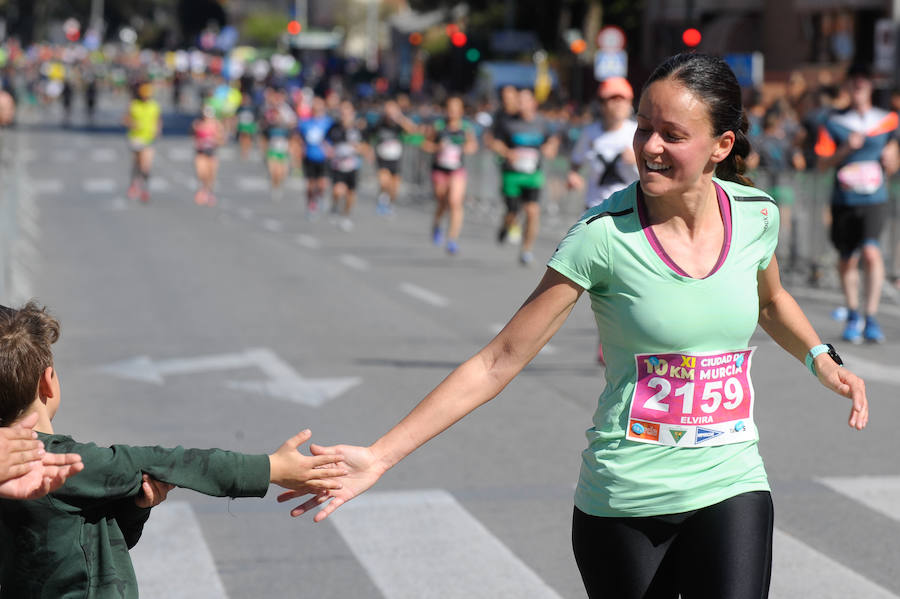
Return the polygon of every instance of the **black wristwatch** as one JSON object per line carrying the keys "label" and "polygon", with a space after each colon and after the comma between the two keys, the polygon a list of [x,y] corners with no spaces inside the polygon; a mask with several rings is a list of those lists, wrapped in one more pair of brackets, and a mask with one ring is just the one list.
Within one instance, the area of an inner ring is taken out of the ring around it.
{"label": "black wristwatch", "polygon": [[814,359],[819,355],[826,352],[839,366],[843,366],[843,361],[831,343],[827,344],[820,344],[810,349],[806,356],[805,361],[807,368],[811,371],[814,376],[817,376],[814,365]]}

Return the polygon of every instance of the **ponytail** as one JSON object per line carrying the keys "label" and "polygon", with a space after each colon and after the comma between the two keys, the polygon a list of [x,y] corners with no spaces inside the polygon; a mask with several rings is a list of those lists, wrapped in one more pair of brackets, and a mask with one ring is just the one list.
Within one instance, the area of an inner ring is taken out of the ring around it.
{"label": "ponytail", "polygon": [[748,122],[745,114],[742,110],[738,127],[733,130],[735,137],[734,143],[730,153],[723,161],[718,164],[715,170],[715,175],[721,179],[753,187],[753,181],[744,174],[747,170],[746,159],[752,151],[752,146],[746,134],[748,130]]}

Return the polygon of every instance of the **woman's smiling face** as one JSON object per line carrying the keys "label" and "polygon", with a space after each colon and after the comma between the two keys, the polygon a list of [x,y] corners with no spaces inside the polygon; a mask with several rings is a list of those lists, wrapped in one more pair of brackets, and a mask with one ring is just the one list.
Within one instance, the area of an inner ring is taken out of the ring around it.
{"label": "woman's smiling face", "polygon": [[730,131],[714,137],[708,106],[691,91],[674,79],[662,79],[654,82],[643,91],[636,116],[637,128],[633,143],[642,189],[647,196],[659,196],[682,193],[700,188],[705,176],[711,176],[716,164],[728,156],[734,139],[734,134]]}

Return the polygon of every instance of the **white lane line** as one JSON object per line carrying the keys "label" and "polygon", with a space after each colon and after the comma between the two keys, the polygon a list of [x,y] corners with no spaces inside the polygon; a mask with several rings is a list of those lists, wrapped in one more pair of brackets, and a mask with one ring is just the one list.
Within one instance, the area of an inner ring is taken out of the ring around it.
{"label": "white lane line", "polygon": [[168,180],[158,177],[151,177],[149,180],[149,190],[156,192],[165,192],[169,190],[171,186]]}
{"label": "white lane line", "polygon": [[785,599],[801,597],[813,597],[817,599],[841,599],[854,598],[877,599],[898,599],[897,596],[859,574],[783,532],[776,529],[774,533],[773,548],[773,566],[770,596],[774,599]]}
{"label": "white lane line", "polygon": [[263,228],[271,232],[280,232],[284,230],[284,226],[282,222],[276,219],[272,218],[267,218],[262,221]]}
{"label": "white lane line", "polygon": [[467,599],[475,597],[530,599],[559,599],[559,595],[446,492],[440,489],[393,492],[368,493],[342,506],[330,519],[385,599]]}
{"label": "white lane line", "polygon": [[[539,352],[539,354],[550,355],[556,354],[558,351],[554,345],[547,343]],[[495,323],[489,326],[494,335],[498,334],[505,326],[505,324]]]}
{"label": "white lane line", "polygon": [[194,150],[186,147],[174,147],[167,151],[167,158],[172,161],[177,162],[183,162],[192,159],[194,155]]}
{"label": "white lane line", "polygon": [[369,264],[364,260],[351,254],[342,254],[339,258],[340,262],[349,268],[361,271],[365,271],[369,269]]}
{"label": "white lane line", "polygon": [[239,189],[243,191],[268,191],[270,184],[268,178],[260,177],[246,176],[238,179],[236,184]]}
{"label": "white lane line", "polygon": [[312,236],[304,234],[299,234],[295,237],[295,241],[300,245],[308,249],[317,249],[321,247],[321,242],[316,238]]}
{"label": "white lane line", "polygon": [[889,476],[828,477],[816,479],[836,492],[844,495],[893,520],[900,522],[900,513],[897,508],[900,504],[900,476]]}
{"label": "white lane line", "polygon": [[883,365],[852,354],[848,355],[845,351],[841,350],[841,356],[846,366],[855,373],[867,381],[877,381],[896,385],[900,384],[900,373],[896,365],[892,366]]}
{"label": "white lane line", "polygon": [[62,193],[64,189],[62,181],[53,179],[43,180],[31,181],[26,185],[34,192],[41,194],[55,194]]}
{"label": "white lane line", "polygon": [[446,307],[450,303],[448,299],[440,295],[429,290],[408,282],[405,282],[400,285],[400,290],[409,295],[415,298],[423,301],[437,307]]}
{"label": "white lane line", "polygon": [[119,152],[111,148],[96,148],[90,152],[89,156],[91,161],[98,162],[114,162],[119,154]]}
{"label": "white lane line", "polygon": [[110,193],[116,191],[118,184],[114,179],[108,178],[91,178],[82,181],[82,187],[85,192],[90,193]]}
{"label": "white lane line", "polygon": [[227,597],[223,584],[218,575],[213,558],[205,541],[200,527],[189,504],[182,501],[167,501],[154,508],[152,517],[145,526],[140,542],[130,552],[142,597],[166,597],[172,599],[222,599]]}

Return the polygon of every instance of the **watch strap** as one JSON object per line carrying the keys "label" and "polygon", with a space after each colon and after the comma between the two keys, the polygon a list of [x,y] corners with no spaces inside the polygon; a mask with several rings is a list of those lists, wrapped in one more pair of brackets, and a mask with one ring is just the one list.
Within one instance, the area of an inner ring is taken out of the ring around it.
{"label": "watch strap", "polygon": [[820,344],[811,348],[808,352],[805,358],[805,364],[812,374],[817,377],[817,373],[814,364],[814,360],[817,356],[830,350],[829,346],[826,344]]}

